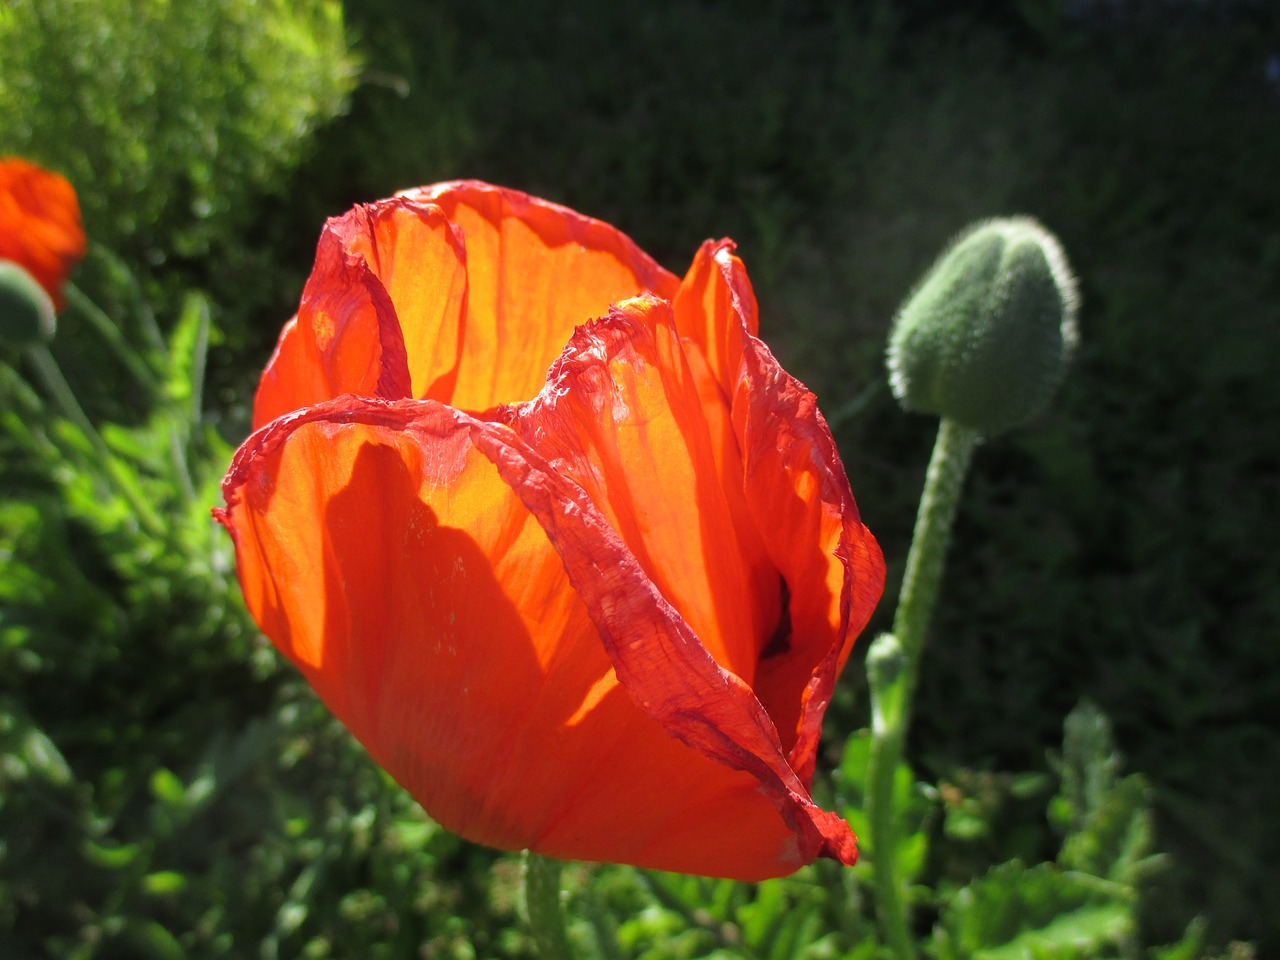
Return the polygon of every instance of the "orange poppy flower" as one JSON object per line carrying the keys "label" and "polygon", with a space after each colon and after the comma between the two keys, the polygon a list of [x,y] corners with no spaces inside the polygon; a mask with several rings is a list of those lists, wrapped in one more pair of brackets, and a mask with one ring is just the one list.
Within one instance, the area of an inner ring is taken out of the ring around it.
{"label": "orange poppy flower", "polygon": [[0,158],[0,259],[15,262],[28,272],[49,295],[58,311],[65,306],[62,289],[73,267],[85,255],[86,243],[76,191],[65,178],[19,158]]}
{"label": "orange poppy flower", "polygon": [[235,539],[240,582],[256,621],[377,760],[443,825],[476,842],[502,848],[750,880],[787,874],[819,855],[854,862],[856,840],[844,820],[815,806],[809,792],[821,721],[839,671],[883,588],[883,563],[875,541],[861,523],[835,445],[809,391],[783,371],[758,338],[755,299],[731,241],[705,242],[683,280],[665,271],[616,229],[559,206],[476,181],[415,189],[327,222],[297,316],[286,326],[255,397],[255,432],[238,451],[223,485],[227,508],[215,512]]}

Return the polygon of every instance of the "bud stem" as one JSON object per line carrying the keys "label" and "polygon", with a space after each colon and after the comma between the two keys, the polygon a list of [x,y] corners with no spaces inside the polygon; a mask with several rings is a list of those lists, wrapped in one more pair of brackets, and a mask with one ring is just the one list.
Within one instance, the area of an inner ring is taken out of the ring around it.
{"label": "bud stem", "polygon": [[893,634],[878,638],[868,656],[875,656],[877,669],[868,669],[873,721],[867,801],[877,907],[883,934],[897,960],[914,960],[916,955],[903,879],[899,876],[897,860],[899,810],[895,809],[894,775],[902,761],[919,661],[937,592],[964,479],[981,434],[944,417],[940,426],[926,477],[895,615]]}
{"label": "bud stem", "polygon": [[105,312],[75,285],[69,282],[62,288],[68,304],[78,310],[83,318],[102,338],[138,382],[144,385],[154,395],[160,391],[160,385],[154,371],[135,350],[128,345],[119,327]]}
{"label": "bud stem", "polygon": [[43,344],[27,348],[26,357],[32,368],[65,417],[79,429],[99,460],[103,475],[112,483],[131,509],[140,526],[153,536],[161,538],[166,535],[166,528],[132,478],[121,469],[118,461],[84,411],[49,350]]}
{"label": "bud stem", "polygon": [[547,960],[572,960],[573,954],[566,935],[561,898],[561,877],[562,861],[526,851],[523,855],[523,878],[525,909],[530,931],[536,944],[538,956]]}
{"label": "bud stem", "polygon": [[902,583],[893,628],[907,655],[909,680],[914,684],[915,667],[919,660],[927,626],[932,612],[964,480],[980,436],[978,432],[944,417],[940,423],[923,490]]}

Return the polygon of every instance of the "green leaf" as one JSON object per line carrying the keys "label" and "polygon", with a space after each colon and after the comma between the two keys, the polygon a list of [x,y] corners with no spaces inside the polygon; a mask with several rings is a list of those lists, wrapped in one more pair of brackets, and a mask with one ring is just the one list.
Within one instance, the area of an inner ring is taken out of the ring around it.
{"label": "green leaf", "polygon": [[1151,865],[1154,836],[1149,789],[1144,779],[1137,775],[1119,778],[1120,760],[1114,748],[1109,721],[1096,706],[1084,701],[1066,719],[1062,765],[1062,789],[1050,811],[1067,828],[1058,860],[1064,867],[1132,886]]}
{"label": "green leaf", "polygon": [[868,821],[866,816],[867,778],[870,765],[871,741],[870,730],[860,729],[851,734],[845,742],[841,763],[834,775],[842,813],[862,843],[867,832]]}
{"label": "green leaf", "polygon": [[155,771],[150,778],[150,789],[154,797],[164,804],[175,807],[184,807],[187,803],[187,796],[186,789],[181,780],[170,770],[162,768]]}
{"label": "green leaf", "polygon": [[143,878],[142,884],[145,892],[152,895],[162,896],[181,892],[187,885],[186,877],[178,871],[154,871]]}
{"label": "green leaf", "polygon": [[940,960],[1018,960],[1029,957],[1092,958],[1114,948],[1135,932],[1134,895],[1123,886],[1043,864],[1028,868],[1016,860],[993,868],[983,877],[960,890],[944,910],[935,934]]}
{"label": "green leaf", "polygon": [[1099,951],[1105,945],[1113,944],[1127,936],[1132,928],[1132,920],[1128,908],[1123,904],[1113,902],[1078,908],[1057,918],[1038,930],[1026,931],[1001,947],[975,952],[975,960],[1018,960],[1030,956],[1076,958]]}
{"label": "green leaf", "polygon": [[822,918],[817,904],[811,901],[801,907],[788,912],[779,928],[768,953],[769,960],[792,960],[805,944],[812,943],[822,932]]}
{"label": "green leaf", "polygon": [[37,775],[47,782],[57,786],[65,786],[73,782],[73,774],[71,768],[54,742],[41,730],[32,724],[23,733],[19,754],[25,762],[29,772]]}
{"label": "green leaf", "polygon": [[203,384],[211,326],[209,305],[206,296],[197,292],[191,292],[186,295],[178,321],[170,338],[165,390],[170,404],[183,414],[175,418],[184,444],[201,420]]}
{"label": "green leaf", "polygon": [[1092,811],[1098,808],[1115,783],[1121,761],[1115,751],[1109,721],[1100,709],[1087,700],[1081,702],[1068,716],[1064,725],[1064,738],[1061,774],[1061,808],[1066,818],[1064,825],[1070,832],[1080,829]]}
{"label": "green leaf", "polygon": [[163,960],[184,960],[186,953],[177,938],[167,929],[154,921],[142,920],[131,923],[130,935],[143,952],[143,956]]}
{"label": "green leaf", "polygon": [[1151,960],[1199,960],[1204,954],[1204,937],[1206,925],[1203,919],[1197,918],[1189,924],[1182,938],[1175,943],[1151,950]]}
{"label": "green leaf", "polygon": [[1154,831],[1148,786],[1140,775],[1132,775],[1120,781],[1077,830],[1065,837],[1059,860],[1063,866],[1129,885],[1137,884],[1144,870],[1154,861],[1148,856],[1154,845]]}
{"label": "green leaf", "polygon": [[87,860],[94,865],[108,869],[121,869],[130,865],[137,857],[141,851],[140,845],[132,843],[112,846],[95,842],[87,839],[82,846],[82,852]]}

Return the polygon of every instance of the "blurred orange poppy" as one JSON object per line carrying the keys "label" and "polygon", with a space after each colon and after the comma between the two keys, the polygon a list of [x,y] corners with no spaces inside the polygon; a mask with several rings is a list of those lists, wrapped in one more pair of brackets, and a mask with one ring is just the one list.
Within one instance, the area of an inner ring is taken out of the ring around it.
{"label": "blurred orange poppy", "polygon": [[758,338],[755,299],[731,241],[705,242],[683,280],[665,271],[616,229],[559,206],[476,181],[414,189],[327,222],[297,316],[286,326],[257,391],[254,433],[239,450],[223,484],[227,507],[216,513],[234,537],[243,592],[258,623],[368,750],[440,823],[472,840],[496,847],[749,880],[787,874],[819,855],[854,862],[856,840],[844,820],[815,806],[809,792],[822,716],[853,642],[881,593],[884,570],[878,546],[861,523],[835,445],[810,393],[783,370]]}
{"label": "blurred orange poppy", "polygon": [[65,178],[20,158],[2,158],[0,162],[0,259],[14,262],[27,271],[49,295],[56,309],[61,310],[65,304],[62,289],[73,267],[85,255],[86,243],[76,191]]}

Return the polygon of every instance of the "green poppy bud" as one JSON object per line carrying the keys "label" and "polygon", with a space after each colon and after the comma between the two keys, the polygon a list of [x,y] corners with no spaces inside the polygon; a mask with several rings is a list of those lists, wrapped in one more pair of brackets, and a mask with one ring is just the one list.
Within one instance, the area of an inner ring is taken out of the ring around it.
{"label": "green poppy bud", "polygon": [[25,269],[10,260],[0,260],[0,342],[21,348],[46,343],[53,338],[56,328],[55,310],[49,295]]}
{"label": "green poppy bud", "polygon": [[1032,218],[1020,217],[979,222],[958,236],[928,272],[896,316],[888,350],[889,382],[904,409],[939,415],[990,436],[1028,420],[1045,406],[1061,379],[1076,340],[1076,282],[1057,239]]}

